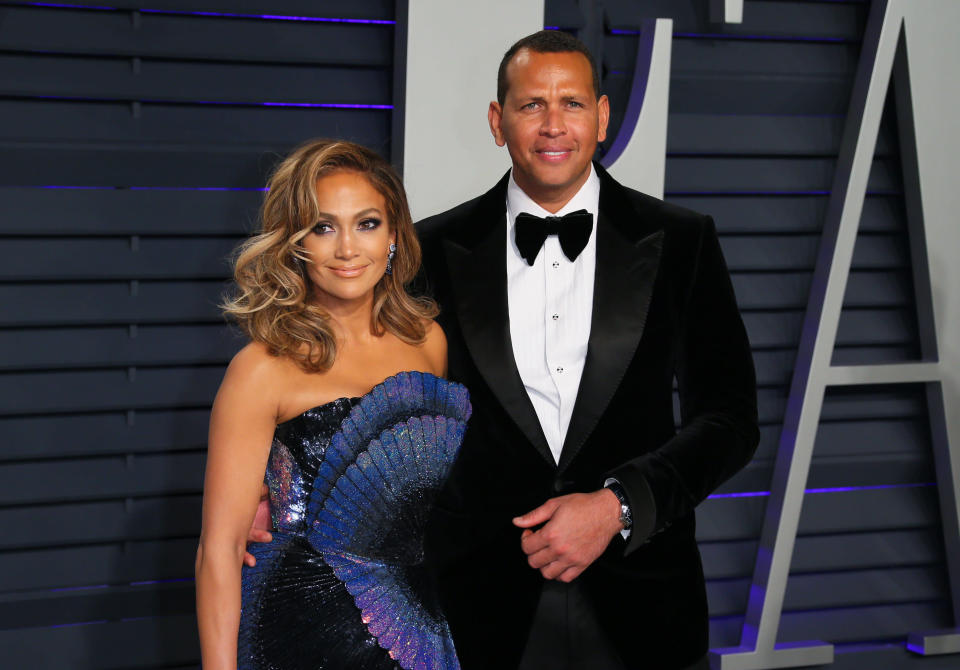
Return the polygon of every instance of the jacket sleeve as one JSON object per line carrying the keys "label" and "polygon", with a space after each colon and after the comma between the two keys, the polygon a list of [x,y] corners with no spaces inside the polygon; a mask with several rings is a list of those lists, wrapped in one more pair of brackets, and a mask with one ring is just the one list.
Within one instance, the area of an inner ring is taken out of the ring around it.
{"label": "jacket sleeve", "polygon": [[689,513],[714,490],[749,462],[759,441],[755,372],[750,347],[712,219],[707,216],[698,239],[691,280],[684,300],[675,368],[680,400],[681,427],[674,437],[655,450],[622,464],[608,474],[624,486],[634,514],[634,526],[626,548],[627,553],[632,552],[673,521]]}

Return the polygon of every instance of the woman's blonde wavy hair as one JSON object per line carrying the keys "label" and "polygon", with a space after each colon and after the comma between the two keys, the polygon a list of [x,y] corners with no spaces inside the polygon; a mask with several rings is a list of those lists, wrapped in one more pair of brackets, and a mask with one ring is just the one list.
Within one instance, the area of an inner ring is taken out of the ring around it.
{"label": "woman's blonde wavy hair", "polygon": [[424,342],[428,320],[438,313],[436,303],[430,299],[411,296],[405,289],[419,270],[421,254],[402,182],[390,165],[375,152],[353,142],[319,139],[302,144],[277,166],[268,183],[269,189],[260,212],[261,231],[241,244],[236,251],[234,265],[235,290],[221,305],[225,314],[237,322],[252,340],[265,344],[271,354],[289,357],[307,372],[323,372],[331,367],[338,351],[329,313],[309,300],[312,284],[305,269],[310,260],[300,242],[311,231],[319,216],[316,189],[317,179],[341,170],[361,173],[385,199],[388,223],[396,235],[396,254],[392,261],[392,274],[383,276],[375,287],[370,331],[377,335],[389,332],[411,345]]}

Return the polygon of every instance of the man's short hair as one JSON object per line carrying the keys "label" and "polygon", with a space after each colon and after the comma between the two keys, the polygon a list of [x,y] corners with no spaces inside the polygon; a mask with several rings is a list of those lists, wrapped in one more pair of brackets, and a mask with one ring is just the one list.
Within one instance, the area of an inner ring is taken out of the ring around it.
{"label": "man's short hair", "polygon": [[512,45],[504,55],[499,66],[497,81],[497,102],[502,106],[504,102],[508,87],[506,72],[507,66],[519,50],[526,49],[536,53],[564,53],[575,52],[583,54],[587,59],[590,65],[595,96],[598,100],[600,96],[600,82],[597,65],[591,53],[583,42],[566,32],[555,30],[543,30],[522,38]]}

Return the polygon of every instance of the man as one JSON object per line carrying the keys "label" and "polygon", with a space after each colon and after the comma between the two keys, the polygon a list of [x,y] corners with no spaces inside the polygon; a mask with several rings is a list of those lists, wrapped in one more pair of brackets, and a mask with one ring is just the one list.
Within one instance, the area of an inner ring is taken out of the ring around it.
{"label": "man", "polygon": [[[509,151],[513,168],[490,192],[419,224],[428,286],[440,304],[449,346],[449,376],[470,388],[474,411],[460,455],[431,522],[427,556],[440,566],[441,594],[464,670],[604,670],[705,668],[708,631],[704,580],[695,538],[694,507],[749,460],[758,442],[755,379],[750,350],[711,219],[624,188],[592,161],[597,144],[605,139],[609,110],[592,57],[580,42],[563,32],[543,31],[519,40],[505,55],[499,71],[497,101],[489,104],[488,119],[495,142]],[[673,379],[678,381],[682,428],[674,430]]]}

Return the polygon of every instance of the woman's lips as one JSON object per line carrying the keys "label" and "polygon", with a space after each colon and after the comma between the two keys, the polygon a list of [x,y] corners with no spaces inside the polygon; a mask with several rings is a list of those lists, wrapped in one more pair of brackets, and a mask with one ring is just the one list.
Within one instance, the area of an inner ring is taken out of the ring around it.
{"label": "woman's lips", "polygon": [[347,278],[360,276],[365,271],[368,265],[361,265],[357,266],[329,267],[329,269],[337,276]]}

